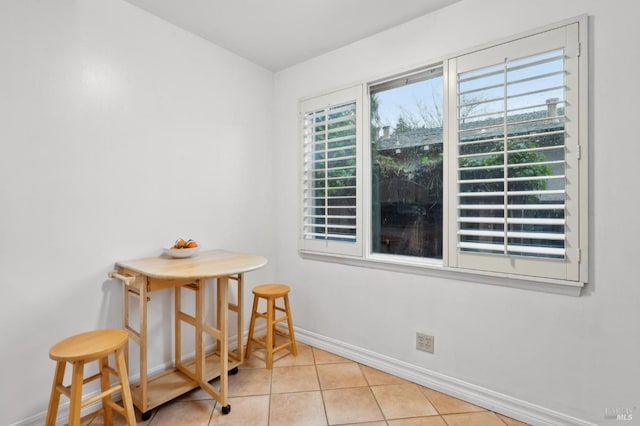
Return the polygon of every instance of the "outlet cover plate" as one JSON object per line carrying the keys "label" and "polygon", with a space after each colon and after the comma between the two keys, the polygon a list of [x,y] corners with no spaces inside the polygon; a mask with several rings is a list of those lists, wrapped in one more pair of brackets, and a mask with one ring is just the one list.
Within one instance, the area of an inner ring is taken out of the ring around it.
{"label": "outlet cover plate", "polygon": [[416,332],[416,349],[422,351],[434,354],[434,336],[433,336],[418,332]]}

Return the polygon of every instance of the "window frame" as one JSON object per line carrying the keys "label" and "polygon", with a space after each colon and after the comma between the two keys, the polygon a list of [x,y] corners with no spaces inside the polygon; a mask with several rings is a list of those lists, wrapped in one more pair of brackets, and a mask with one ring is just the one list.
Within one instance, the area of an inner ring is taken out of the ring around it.
{"label": "window frame", "polygon": [[[373,157],[372,159],[370,132],[364,131],[364,146],[368,147],[363,152],[364,157],[363,166],[366,171],[363,191],[365,199],[364,205],[365,239],[365,257],[370,260],[393,264],[400,264],[418,266],[443,268],[447,263],[448,251],[446,247],[448,235],[447,226],[448,222],[447,205],[448,201],[447,188],[447,181],[448,161],[443,161],[443,193],[442,242],[442,259],[404,255],[378,253],[373,251],[372,212],[372,167]],[[366,125],[370,124],[369,120],[371,115],[370,107],[371,87],[379,87],[403,79],[414,80],[409,83],[423,80],[415,76],[427,75],[427,79],[433,78],[431,74],[443,76],[443,154],[446,158],[447,136],[444,131],[447,127],[447,88],[447,68],[445,62],[437,62],[401,74],[367,83],[365,89],[365,96],[368,101],[364,104],[364,116],[368,118]]]}
{"label": "window frame", "polygon": [[[340,253],[319,249],[310,250],[299,243],[299,253],[302,258],[364,267],[468,281],[576,296],[580,295],[582,287],[588,282],[589,259],[588,232],[589,195],[588,156],[589,139],[588,124],[588,15],[583,15],[542,27],[430,61],[425,61],[425,65],[374,80],[364,81],[345,90],[361,90],[360,107],[360,145],[359,182],[358,249],[348,253]],[[451,194],[456,184],[452,177],[456,172],[452,166],[453,144],[449,135],[453,119],[449,114],[452,82],[449,73],[449,59],[488,49],[577,23],[578,43],[577,66],[579,70],[577,112],[573,119],[580,121],[577,127],[580,150],[577,162],[579,166],[578,176],[579,184],[575,192],[568,195],[578,197],[578,229],[571,229],[579,243],[577,273],[568,279],[551,278],[508,272],[461,268],[455,264],[454,258],[457,240],[452,237],[456,228],[451,210],[457,208]],[[442,260],[376,253],[372,253],[371,208],[371,139],[368,131],[370,116],[369,87],[382,84],[398,78],[436,67],[442,67],[444,80],[443,154],[445,158],[443,166],[444,191],[443,210],[443,247]],[[301,99],[298,107],[301,114],[303,103],[326,95]],[[300,205],[298,217],[302,217]]]}

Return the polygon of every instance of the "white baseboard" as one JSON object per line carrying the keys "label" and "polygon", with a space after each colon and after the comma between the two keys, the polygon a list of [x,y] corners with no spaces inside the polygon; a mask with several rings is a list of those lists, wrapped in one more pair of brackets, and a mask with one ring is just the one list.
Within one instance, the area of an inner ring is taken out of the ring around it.
{"label": "white baseboard", "polygon": [[452,396],[501,414],[537,426],[597,426],[596,424],[583,420],[472,384],[365,349],[315,333],[295,327],[296,340],[354,361]]}
{"label": "white baseboard", "polygon": [[[448,376],[325,336],[295,327],[296,339],[301,342],[410,381],[450,395],[490,410],[535,426],[597,426],[596,424],[583,420],[506,395]],[[45,411],[13,424],[9,426],[36,426],[44,424],[46,415]],[[57,424],[65,424],[68,417],[69,403],[66,401],[60,404]],[[172,362],[167,362],[149,369],[149,376],[159,373],[172,366]],[[95,411],[100,408],[100,401],[83,408],[82,416]],[[233,349],[237,348],[237,335],[229,338],[229,347]],[[263,325],[255,329],[256,335],[262,335],[267,327]],[[131,382],[139,381],[139,374],[129,378]],[[97,391],[82,397],[87,398],[98,393]],[[248,332],[243,333],[243,342],[245,342]],[[184,358],[195,357],[194,353]],[[113,399],[119,399],[119,394]]]}

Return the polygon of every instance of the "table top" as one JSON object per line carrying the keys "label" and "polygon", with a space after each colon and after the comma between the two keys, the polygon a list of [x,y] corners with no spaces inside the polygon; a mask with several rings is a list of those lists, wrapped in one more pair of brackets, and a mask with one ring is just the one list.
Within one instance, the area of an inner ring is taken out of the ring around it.
{"label": "table top", "polygon": [[166,255],[116,262],[116,267],[125,269],[151,277],[162,279],[184,279],[213,278],[251,271],[260,268],[268,262],[263,256],[219,250],[213,250],[201,251],[192,257],[186,258],[172,258]]}

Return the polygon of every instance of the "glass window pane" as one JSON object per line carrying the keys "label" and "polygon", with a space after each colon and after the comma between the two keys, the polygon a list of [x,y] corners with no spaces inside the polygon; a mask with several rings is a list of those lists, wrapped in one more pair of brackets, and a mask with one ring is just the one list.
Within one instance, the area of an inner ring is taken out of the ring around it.
{"label": "glass window pane", "polygon": [[392,84],[379,91],[372,87],[371,104],[372,180],[372,252],[379,253],[442,259],[443,213],[442,207],[443,191],[443,79],[440,72],[418,81],[414,80],[405,84]]}

